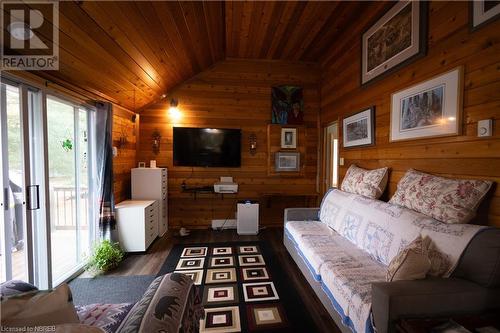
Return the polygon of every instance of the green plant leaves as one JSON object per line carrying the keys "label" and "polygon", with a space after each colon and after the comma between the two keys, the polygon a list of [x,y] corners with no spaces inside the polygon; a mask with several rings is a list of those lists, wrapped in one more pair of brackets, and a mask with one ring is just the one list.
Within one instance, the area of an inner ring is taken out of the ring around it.
{"label": "green plant leaves", "polygon": [[113,243],[108,240],[103,240],[102,242],[94,246],[92,253],[92,255],[89,259],[86,268],[97,273],[100,273],[108,271],[118,266],[118,264],[122,261],[124,254],[118,243]]}

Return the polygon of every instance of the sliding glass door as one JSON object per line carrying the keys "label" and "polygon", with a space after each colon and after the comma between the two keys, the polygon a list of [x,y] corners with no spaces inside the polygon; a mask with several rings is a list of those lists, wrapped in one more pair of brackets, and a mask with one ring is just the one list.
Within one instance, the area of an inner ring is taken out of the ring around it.
{"label": "sliding glass door", "polygon": [[94,159],[93,134],[89,135],[94,119],[94,111],[64,99],[46,94],[43,90],[2,79],[1,89],[0,130],[2,147],[0,157],[1,184],[0,199],[2,210],[0,217],[0,281],[19,279],[32,282],[43,288],[57,285],[82,268],[85,257],[89,252],[94,233],[93,227],[95,202],[92,190],[95,171]]}
{"label": "sliding glass door", "polygon": [[2,155],[2,213],[0,219],[1,226],[0,237],[1,246],[0,251],[1,262],[0,277],[1,282],[12,279],[28,280],[28,274],[26,236],[25,190],[25,164],[23,138],[24,138],[21,87],[2,83],[1,88],[1,115]]}
{"label": "sliding glass door", "polygon": [[47,128],[49,173],[50,211],[51,253],[52,265],[52,280],[55,285],[69,276],[82,266],[85,256],[88,252],[90,244],[89,221],[89,188],[90,170],[88,166],[88,150],[89,142],[87,133],[88,111],[65,101],[49,96],[47,100]]}

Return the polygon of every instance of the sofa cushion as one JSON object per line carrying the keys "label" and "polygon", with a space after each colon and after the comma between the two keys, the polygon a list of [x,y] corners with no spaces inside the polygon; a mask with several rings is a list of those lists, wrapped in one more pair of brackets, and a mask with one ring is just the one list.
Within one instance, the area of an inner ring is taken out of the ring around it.
{"label": "sofa cushion", "polygon": [[391,199],[389,203],[400,205],[427,215],[435,219],[445,223],[467,223],[475,216],[477,208],[493,183],[489,181],[477,180],[453,179],[436,176],[410,169],[406,173],[397,185],[397,191]]}
{"label": "sofa cushion", "polygon": [[343,191],[362,195],[370,198],[377,199],[382,195],[386,187],[388,179],[388,169],[387,167],[371,170],[364,169],[352,164],[345,175],[341,185],[341,190]]}
{"label": "sofa cushion", "polygon": [[339,215],[352,201],[356,199],[358,195],[346,192],[336,189],[330,189],[323,197],[320,209],[319,218],[321,222],[327,225],[334,230],[338,231],[337,225],[338,225],[340,220]]}
{"label": "sofa cushion", "polygon": [[295,243],[303,236],[310,235],[327,235],[332,233],[333,231],[324,224],[320,222],[314,221],[291,221],[285,224],[285,232],[289,233],[292,237]]}
{"label": "sofa cushion", "polygon": [[19,280],[10,280],[0,284],[0,297],[2,298],[16,295],[21,294],[26,292],[35,291],[39,289],[35,286],[29,283]]}
{"label": "sofa cushion", "polygon": [[[182,329],[183,332],[198,332],[200,320],[204,313],[198,289],[187,275],[178,273],[170,273],[158,277],[152,282],[141,299],[134,305],[115,333],[123,333],[136,332],[140,333],[159,332],[178,332]],[[178,301],[179,305],[172,307],[173,301]]]}
{"label": "sofa cushion", "polygon": [[132,303],[120,303],[118,304],[92,304],[81,306],[77,306],[76,308],[80,323],[98,328],[105,332],[110,333],[115,332],[132,308],[134,304]]}
{"label": "sofa cushion", "polygon": [[367,327],[371,327],[370,317],[371,307],[371,283],[385,281],[386,271],[387,267],[379,263],[362,251],[348,251],[348,257],[339,257],[323,264],[320,270],[322,281],[323,289],[342,318],[344,324],[352,328],[354,332],[368,332]]}
{"label": "sofa cushion", "polygon": [[470,242],[466,250],[461,258],[452,276],[466,279],[488,288],[500,287],[500,228],[487,228],[478,233]]}
{"label": "sofa cushion", "polygon": [[386,280],[389,282],[391,281],[424,279],[431,267],[431,263],[428,254],[428,250],[430,239],[419,236],[407,246],[395,257],[391,261],[388,268]]}
{"label": "sofa cushion", "polygon": [[360,250],[354,245],[341,236],[334,232],[329,235],[316,235],[302,236],[297,242],[297,247],[302,258],[305,262],[314,277],[317,281],[321,281],[321,269],[322,265],[332,260],[341,260],[338,258],[345,258],[345,262],[351,264],[355,264],[355,262],[351,262],[352,254],[353,252],[367,256],[367,254]]}
{"label": "sofa cushion", "polygon": [[62,284],[52,291],[34,291],[17,295],[5,299],[1,302],[2,326],[9,327],[44,326],[71,323],[79,323],[77,313],[73,304],[71,292],[67,284]]}

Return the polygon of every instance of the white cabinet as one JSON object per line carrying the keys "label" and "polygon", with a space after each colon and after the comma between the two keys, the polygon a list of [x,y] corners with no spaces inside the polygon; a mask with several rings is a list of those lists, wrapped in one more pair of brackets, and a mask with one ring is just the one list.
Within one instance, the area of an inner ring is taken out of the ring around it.
{"label": "white cabinet", "polygon": [[158,233],[161,237],[168,229],[168,195],[167,186],[168,182],[167,175],[167,168],[134,168],[131,170],[132,182],[131,191],[133,200],[157,200],[159,203],[159,218]]}
{"label": "white cabinet", "polygon": [[158,234],[158,228],[159,212],[158,201],[150,200],[127,200],[116,205],[116,213],[119,239],[122,249],[127,252],[146,251],[150,244],[154,241]]}

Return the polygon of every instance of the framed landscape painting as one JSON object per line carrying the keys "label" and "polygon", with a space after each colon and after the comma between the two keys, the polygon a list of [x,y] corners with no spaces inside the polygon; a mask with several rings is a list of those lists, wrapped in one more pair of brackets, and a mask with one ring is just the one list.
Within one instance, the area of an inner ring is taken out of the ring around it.
{"label": "framed landscape painting", "polygon": [[458,135],[461,129],[461,119],[463,80],[463,68],[460,67],[453,70],[411,87],[396,93],[392,94],[390,133],[390,141],[397,141],[441,136]]}
{"label": "framed landscape painting", "polygon": [[500,17],[500,1],[488,0],[478,0],[470,2],[470,26],[472,31],[477,29],[486,24]]}
{"label": "framed landscape painting", "polygon": [[362,62],[361,83],[365,84],[376,78],[395,70],[403,66],[426,53],[427,37],[427,2],[423,1],[399,1],[373,25],[363,33],[361,42],[362,46]]}
{"label": "framed landscape painting", "polygon": [[343,144],[344,148],[366,146],[373,145],[375,141],[374,136],[375,138],[375,107],[373,106],[343,119]]}

